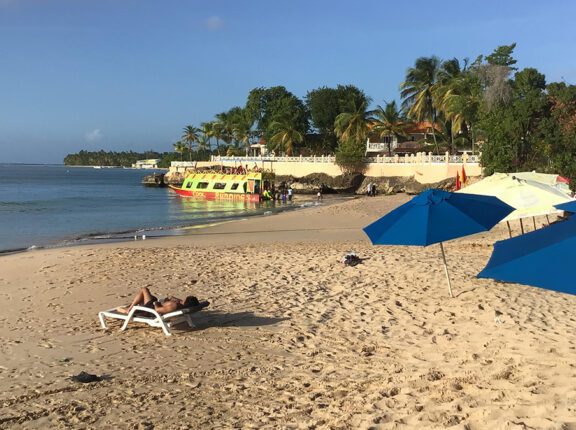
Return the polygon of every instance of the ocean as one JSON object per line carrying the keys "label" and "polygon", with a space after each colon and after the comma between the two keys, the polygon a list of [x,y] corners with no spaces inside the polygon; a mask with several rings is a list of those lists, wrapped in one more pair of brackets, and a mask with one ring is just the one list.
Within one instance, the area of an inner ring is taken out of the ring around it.
{"label": "ocean", "polygon": [[258,204],[241,202],[219,201],[208,201],[182,198],[168,188],[145,187],[140,183],[143,177],[154,172],[150,170],[111,168],[73,167],[57,165],[36,165],[0,164],[0,253],[104,241],[134,240],[134,237],[185,234],[186,227],[197,226],[295,208],[296,204],[284,205],[267,202]]}

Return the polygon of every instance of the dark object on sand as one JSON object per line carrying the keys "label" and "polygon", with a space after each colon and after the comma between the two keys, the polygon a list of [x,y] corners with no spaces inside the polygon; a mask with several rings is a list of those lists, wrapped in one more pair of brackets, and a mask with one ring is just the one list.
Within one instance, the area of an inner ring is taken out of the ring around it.
{"label": "dark object on sand", "polygon": [[90,374],[86,372],[82,371],[77,375],[73,375],[70,379],[76,382],[85,383],[99,382],[102,381],[102,378],[96,375]]}
{"label": "dark object on sand", "polygon": [[342,259],[342,263],[345,265],[350,266],[355,266],[360,263],[362,262],[362,260],[356,253],[352,252],[350,252],[345,255]]}

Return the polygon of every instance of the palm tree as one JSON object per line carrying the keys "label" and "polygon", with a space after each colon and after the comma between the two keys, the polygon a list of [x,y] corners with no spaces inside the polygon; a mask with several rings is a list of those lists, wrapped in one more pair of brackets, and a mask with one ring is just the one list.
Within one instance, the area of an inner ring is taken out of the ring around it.
{"label": "palm tree", "polygon": [[230,149],[234,139],[234,132],[233,115],[228,111],[216,115],[217,120],[221,125],[221,133],[222,139],[226,144],[229,150]]}
{"label": "palm tree", "polygon": [[449,148],[449,152],[453,153],[454,143],[454,136],[461,131],[456,127],[453,120],[453,116],[447,113],[445,101],[447,96],[452,90],[453,83],[463,75],[467,67],[467,60],[464,61],[464,67],[462,68],[458,59],[455,58],[442,62],[437,75],[437,80],[433,87],[432,91],[434,107],[436,109],[437,121],[439,122]]}
{"label": "palm tree", "polygon": [[470,74],[459,77],[452,82],[449,89],[443,96],[441,106],[445,114],[452,122],[452,132],[454,135],[462,132],[469,133],[472,141],[474,126],[478,119],[482,100],[481,88],[474,76]]}
{"label": "palm tree", "polygon": [[270,139],[270,143],[272,144],[272,149],[283,151],[289,156],[293,155],[294,146],[303,142],[305,135],[294,126],[294,121],[290,120],[290,118],[285,117],[272,122],[271,127],[274,132]]}
{"label": "palm tree", "polygon": [[182,162],[184,152],[185,152],[187,148],[184,142],[180,141],[179,141],[174,144],[173,145],[174,151],[180,154],[180,159]]}
{"label": "palm tree", "polygon": [[334,127],[335,133],[341,140],[346,141],[365,142],[370,130],[370,125],[373,121],[372,115],[373,111],[367,110],[370,100],[366,98],[362,100],[351,100],[347,111],[341,113],[336,117]]}
{"label": "palm tree", "polygon": [[215,136],[214,135],[214,123],[212,122],[204,122],[200,124],[200,128],[201,132],[205,138],[207,145],[207,149],[211,149],[210,139]]}
{"label": "palm tree", "polygon": [[200,130],[192,125],[189,125],[185,127],[184,126],[182,140],[188,144],[188,146],[190,153],[190,162],[192,159],[192,147],[193,143],[198,142],[199,138],[199,134]]}
{"label": "palm tree", "polygon": [[219,156],[220,154],[220,140],[223,139],[224,133],[224,129],[223,124],[218,120],[216,120],[212,122],[212,135],[216,140],[216,147],[218,154]]}
{"label": "palm tree", "polygon": [[466,62],[464,68],[460,69],[458,61],[455,59],[444,63],[442,69],[441,76],[435,90],[436,104],[437,109],[442,112],[450,126],[449,132],[451,137],[451,147],[454,143],[454,136],[461,134],[465,137],[472,138],[473,130],[474,125],[477,121],[482,101],[482,89],[478,74],[474,69],[468,69]]}
{"label": "palm tree", "polygon": [[[397,108],[395,100],[389,103],[385,103],[384,109],[379,104],[373,114],[374,118],[372,124],[372,132],[376,134],[379,138],[384,139],[387,137],[397,137],[406,136],[406,130],[407,124],[403,119]],[[391,148],[392,142],[389,138],[387,142],[388,148],[388,155],[391,156]]]}
{"label": "palm tree", "polygon": [[435,128],[437,113],[434,104],[434,87],[437,82],[440,70],[441,60],[433,55],[432,57],[421,57],[416,60],[415,67],[408,69],[405,81],[400,85],[401,95],[403,99],[402,106],[408,117],[418,121],[424,121],[429,120],[432,125],[432,133],[437,152],[438,146],[436,141]]}
{"label": "palm tree", "polygon": [[201,134],[198,139],[198,152],[203,156],[208,150],[210,146],[210,142],[209,139],[206,134]]}
{"label": "palm tree", "polygon": [[246,109],[237,108],[233,108],[232,113],[233,135],[235,140],[243,145],[247,154],[248,152],[251,138],[253,134],[251,128],[252,130],[253,121],[249,113]]}

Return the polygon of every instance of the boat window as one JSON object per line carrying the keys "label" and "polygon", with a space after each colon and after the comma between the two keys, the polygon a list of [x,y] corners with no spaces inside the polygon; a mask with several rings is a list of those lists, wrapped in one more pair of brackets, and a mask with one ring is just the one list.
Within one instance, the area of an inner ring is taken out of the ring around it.
{"label": "boat window", "polygon": [[186,184],[185,188],[189,189],[190,188],[192,187],[193,183],[194,182],[190,182]]}
{"label": "boat window", "polygon": [[207,182],[199,182],[196,187],[198,189],[206,189],[208,187],[209,183]]}
{"label": "boat window", "polygon": [[239,183],[233,183],[231,187],[231,190],[237,190],[239,186]]}
{"label": "boat window", "polygon": [[213,187],[213,189],[222,190],[226,187],[226,183],[215,183]]}

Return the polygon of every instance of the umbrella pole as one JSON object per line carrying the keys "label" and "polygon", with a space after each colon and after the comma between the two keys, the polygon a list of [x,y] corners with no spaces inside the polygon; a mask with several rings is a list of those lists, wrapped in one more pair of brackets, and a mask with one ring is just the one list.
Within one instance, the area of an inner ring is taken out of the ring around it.
{"label": "umbrella pole", "polygon": [[534,230],[536,230],[536,226],[535,217],[531,217],[533,218],[533,222]]}
{"label": "umbrella pole", "polygon": [[506,221],[508,229],[510,239],[511,237],[512,239],[512,233],[510,223],[509,221]]}
{"label": "umbrella pole", "polygon": [[548,225],[550,225],[550,223],[548,215],[546,215],[546,217]]}
{"label": "umbrella pole", "polygon": [[524,231],[523,222],[521,218],[519,220],[521,228],[522,235],[523,233],[524,235]]}
{"label": "umbrella pole", "polygon": [[440,247],[442,252],[442,256],[444,265],[445,272],[448,283],[449,293],[451,298],[453,298],[453,295],[451,287],[451,283],[448,271],[447,263],[446,261],[444,248],[442,242],[440,242]]}

